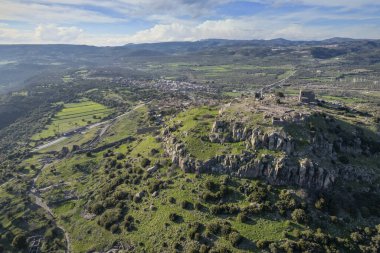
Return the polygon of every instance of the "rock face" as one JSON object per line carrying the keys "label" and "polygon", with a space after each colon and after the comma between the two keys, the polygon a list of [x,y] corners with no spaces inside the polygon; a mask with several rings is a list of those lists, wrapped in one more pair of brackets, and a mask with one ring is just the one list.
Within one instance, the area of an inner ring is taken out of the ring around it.
{"label": "rock face", "polygon": [[288,136],[284,133],[280,133],[276,132],[270,133],[271,134],[264,133],[258,130],[255,130],[248,140],[247,147],[252,149],[255,150],[262,148],[263,148],[276,151],[283,151],[287,154],[292,154],[295,148],[295,143],[292,137]]}
{"label": "rock face", "polygon": [[216,121],[213,125],[211,133],[209,136],[209,140],[215,143],[236,142],[245,141],[246,143],[247,149],[257,150],[258,149],[263,148],[276,151],[283,151],[290,155],[294,150],[295,146],[295,142],[291,137],[286,135],[286,133],[274,132],[268,134],[263,132],[258,129],[253,130],[246,127],[241,123],[239,122],[230,123],[222,121]]}
{"label": "rock face", "polygon": [[[296,149],[297,141],[283,131],[264,132],[258,129],[251,129],[238,122],[215,121],[209,135],[209,141],[216,143],[237,142],[245,142],[246,151],[238,155],[219,155],[205,161],[200,161],[191,156],[186,150],[185,145],[172,136],[169,129],[164,131],[164,137],[166,152],[171,158],[173,163],[179,166],[183,171],[191,173],[210,173],[227,174],[239,177],[252,178],[261,178],[274,185],[291,185],[318,190],[326,189],[332,186],[338,177],[344,180],[364,180],[369,183],[372,179],[370,171],[364,175],[354,168],[343,167],[330,162],[337,159],[337,150],[350,154],[359,154],[365,151],[360,138],[354,138],[348,142],[338,138],[332,142],[321,132],[312,131],[302,147]],[[274,155],[258,155],[261,149],[275,151]],[[326,161],[321,163],[328,165],[321,165],[314,161]]]}
{"label": "rock face", "polygon": [[[190,157],[187,153],[184,145],[172,137],[166,136],[166,151],[170,156],[173,163],[177,165],[186,172],[191,173],[209,173],[228,174],[239,177],[250,178],[260,178],[265,180],[274,185],[296,185],[301,187],[319,189],[326,189],[334,183],[336,176],[335,171],[326,169],[321,167],[309,160],[302,160],[298,163],[291,162],[290,159],[282,157],[275,157],[270,155],[258,156],[251,152],[246,152],[240,155],[223,155],[217,156],[205,161],[198,161],[194,158]],[[269,136],[263,135],[260,144],[274,149],[287,150],[291,151],[291,146],[290,141],[284,141],[283,138],[274,134]]]}

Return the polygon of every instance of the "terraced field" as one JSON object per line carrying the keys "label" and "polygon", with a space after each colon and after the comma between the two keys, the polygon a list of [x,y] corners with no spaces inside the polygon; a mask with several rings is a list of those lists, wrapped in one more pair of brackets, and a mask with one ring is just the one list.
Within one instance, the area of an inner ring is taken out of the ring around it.
{"label": "terraced field", "polygon": [[56,136],[74,129],[85,126],[91,124],[99,122],[105,117],[111,114],[113,111],[112,109],[98,103],[92,101],[86,100],[82,100],[77,103],[73,103],[65,104],[62,110],[57,113],[52,119],[52,121],[44,130],[37,134],[32,137],[32,140],[39,140],[48,138]]}

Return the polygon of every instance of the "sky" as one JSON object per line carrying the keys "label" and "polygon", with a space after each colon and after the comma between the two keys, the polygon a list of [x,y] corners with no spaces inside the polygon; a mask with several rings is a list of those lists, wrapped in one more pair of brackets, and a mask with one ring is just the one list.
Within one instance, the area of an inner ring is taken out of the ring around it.
{"label": "sky", "polygon": [[319,40],[336,37],[380,39],[380,0],[249,0],[243,1],[229,0],[51,0],[0,0],[0,44],[81,44],[101,46],[109,46],[122,45],[130,43],[145,43],[171,41],[194,41],[206,39],[237,39],[241,40],[285,38],[291,40]]}

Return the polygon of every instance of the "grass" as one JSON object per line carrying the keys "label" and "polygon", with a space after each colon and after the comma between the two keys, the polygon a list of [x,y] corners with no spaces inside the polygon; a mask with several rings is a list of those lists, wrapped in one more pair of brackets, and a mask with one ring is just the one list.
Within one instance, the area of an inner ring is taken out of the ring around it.
{"label": "grass", "polygon": [[144,125],[141,123],[146,122],[148,109],[145,105],[132,111],[126,115],[120,118],[114,123],[112,125],[107,131],[107,132],[102,140],[99,145],[102,145],[108,143],[114,142],[126,137],[130,136],[134,136],[137,132],[138,128]]}
{"label": "grass", "polygon": [[39,151],[41,153],[46,153],[54,151],[58,152],[62,150],[63,147],[68,147],[71,151],[74,145],[76,145],[80,146],[90,141],[94,138],[95,138],[97,131],[99,131],[99,127],[94,127],[86,132],[86,133],[81,134],[76,134],[67,138],[62,141]]}
{"label": "grass", "polygon": [[[85,252],[91,250],[96,250],[109,249],[115,241],[119,240],[130,243],[136,246],[140,250],[144,249],[149,252],[156,251],[166,251],[161,242],[167,242],[169,246],[168,249],[172,249],[175,242],[180,242],[182,237],[187,238],[187,225],[195,221],[205,224],[225,221],[227,219],[240,234],[250,240],[256,241],[260,239],[269,240],[284,239],[284,232],[288,230],[289,226],[285,220],[278,220],[268,217],[261,217],[253,218],[253,224],[244,224],[237,221],[232,217],[213,216],[208,212],[193,210],[186,210],[181,207],[181,202],[185,200],[195,203],[199,201],[197,192],[204,184],[208,179],[219,183],[225,176],[204,175],[202,178],[197,178],[193,175],[188,175],[178,171],[173,184],[165,190],[161,190],[159,196],[155,198],[149,195],[145,197],[143,202],[138,204],[129,201],[129,208],[128,215],[132,215],[137,222],[137,230],[130,232],[124,230],[120,233],[114,234],[96,224],[96,219],[91,221],[83,218],[81,213],[85,204],[84,200],[70,201],[55,207],[54,210],[61,218],[61,222],[69,232],[74,252]],[[124,189],[133,193],[146,189],[145,182],[138,186],[122,184],[116,190]],[[135,152],[142,153],[148,153],[151,147],[149,144],[153,140],[148,138],[137,147]],[[243,252],[232,247],[228,241],[223,237],[219,237],[217,241],[219,246],[223,246],[235,252]],[[174,223],[169,220],[169,213],[176,213],[182,217],[183,222],[179,223]],[[92,190],[86,187],[82,187],[77,190],[83,194]],[[177,199],[175,204],[169,203],[167,200],[169,196]],[[149,205],[153,205],[158,209],[155,211],[149,210]],[[233,182],[234,185],[239,185],[243,182],[238,179]],[[94,183],[95,178],[91,178],[86,184],[88,185]],[[167,170],[166,168],[161,168],[161,176]],[[236,203],[239,205],[248,205],[244,201]],[[204,203],[208,209],[212,204]],[[104,180],[103,175],[97,180]],[[92,238],[97,237],[96,243]],[[251,180],[243,180],[249,183]],[[132,152],[131,156],[136,155]]]}
{"label": "grass", "polygon": [[[44,193],[44,199],[59,197],[62,191],[73,191],[82,198],[75,200],[71,200],[52,207],[60,222],[69,233],[73,252],[86,252],[92,250],[98,251],[111,248],[113,243],[118,240],[129,243],[137,247],[138,252],[144,249],[148,252],[155,251],[170,251],[176,242],[180,242],[182,237],[188,238],[187,229],[188,224],[197,221],[205,225],[212,222],[223,222],[226,217],[212,215],[208,212],[193,210],[186,210],[181,207],[181,202],[185,200],[195,203],[199,201],[198,192],[208,179],[219,183],[226,176],[203,175],[200,179],[178,170],[174,176],[167,175],[168,167],[164,166],[160,170],[161,180],[172,179],[174,183],[164,190],[160,191],[159,196],[155,198],[148,194],[141,203],[128,202],[128,215],[132,215],[138,223],[136,224],[137,230],[129,232],[123,229],[121,233],[114,234],[97,224],[97,220],[87,220],[83,218],[83,211],[86,210],[87,202],[94,193],[109,183],[108,176],[102,168],[105,161],[103,157],[105,151],[94,154],[91,159],[83,155],[76,155],[53,164],[44,171],[37,182],[38,187],[46,187],[64,181],[66,185]],[[269,217],[265,218],[261,217],[254,218],[254,224],[242,224],[233,217],[227,217],[234,229],[238,230],[241,235],[252,241],[260,239],[272,240],[283,237],[284,233],[288,228],[283,219],[279,221]],[[115,153],[127,153],[127,160],[131,162],[134,168],[139,166],[140,157],[148,157],[153,163],[158,159],[162,160],[163,148],[153,135],[145,134],[136,136],[137,140],[131,143],[125,144],[114,150]],[[206,114],[216,115],[218,108],[196,108],[187,113],[181,114],[176,120],[182,120],[184,131],[190,131],[204,125],[199,123],[215,120],[208,117],[202,117]],[[230,145],[212,144],[208,151],[199,153],[200,156],[207,152],[216,153],[220,150],[230,150],[227,152],[238,153],[243,149],[239,142]],[[153,179],[148,178],[139,185],[123,184],[113,191],[124,190],[133,194],[147,188],[147,183]],[[233,247],[228,240],[221,236],[217,240],[218,247],[223,246],[235,252],[244,252]],[[169,214],[175,212],[183,218],[183,223],[174,223],[169,220]],[[254,180],[238,179],[233,179],[234,187]],[[243,206],[249,205],[247,201],[236,198],[233,203]],[[177,200],[176,204],[172,204],[167,201],[169,197],[173,197]],[[87,169],[83,172],[74,168],[78,164]],[[158,154],[152,157],[151,152],[153,148],[159,150]],[[158,210],[152,211],[148,208],[153,204]],[[168,248],[163,247],[162,242],[168,242]],[[209,125],[199,131],[208,131]],[[204,203],[206,208],[210,208],[212,204]],[[125,174],[124,168],[119,173]],[[96,237],[96,242],[92,239]],[[200,144],[194,144],[195,147]],[[127,150],[131,150],[128,154]]]}
{"label": "grass", "polygon": [[113,110],[103,105],[84,99],[77,103],[64,104],[62,109],[51,119],[51,123],[43,130],[39,133],[36,134],[30,139],[34,140],[38,140],[45,139],[51,137],[57,136],[68,131],[94,123],[100,122],[103,118],[111,114]]}
{"label": "grass", "polygon": [[321,97],[323,98],[322,99],[329,101],[335,101],[347,103],[362,103],[367,101],[361,98],[351,97],[335,96],[329,95],[325,95]]}

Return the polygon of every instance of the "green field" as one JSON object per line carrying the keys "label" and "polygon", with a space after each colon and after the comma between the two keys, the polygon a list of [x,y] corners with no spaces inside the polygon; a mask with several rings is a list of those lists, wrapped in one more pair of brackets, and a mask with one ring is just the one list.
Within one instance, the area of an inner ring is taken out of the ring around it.
{"label": "green field", "polygon": [[34,140],[38,140],[45,139],[51,137],[57,136],[68,131],[84,126],[102,121],[103,118],[111,114],[113,110],[103,105],[87,100],[81,100],[81,102],[75,103],[64,104],[63,109],[56,114],[51,120],[51,122],[44,130],[36,134],[30,139]]}

